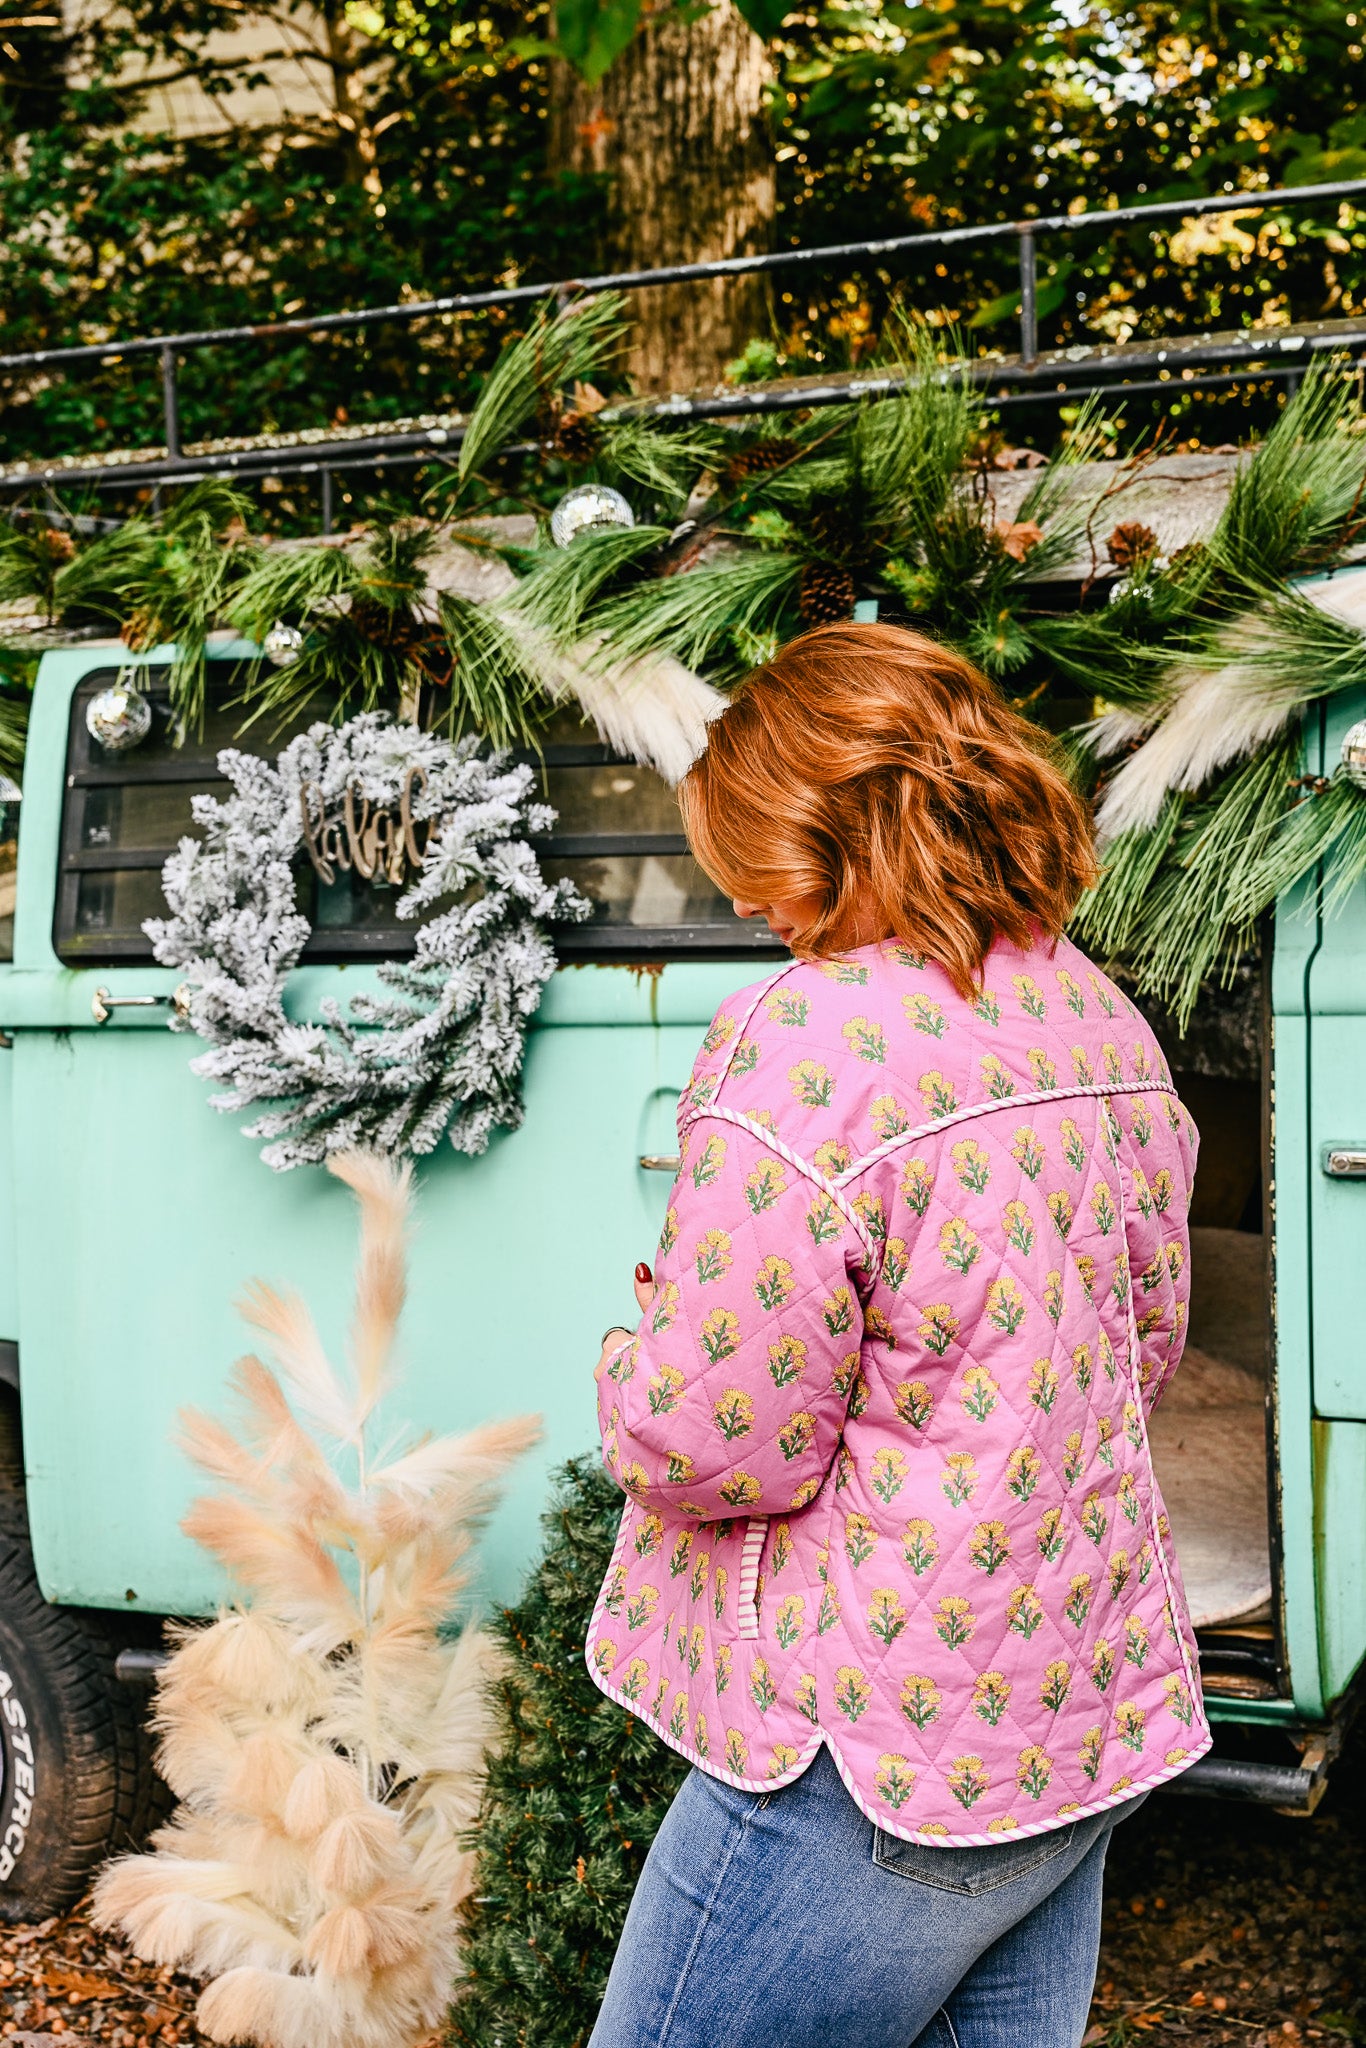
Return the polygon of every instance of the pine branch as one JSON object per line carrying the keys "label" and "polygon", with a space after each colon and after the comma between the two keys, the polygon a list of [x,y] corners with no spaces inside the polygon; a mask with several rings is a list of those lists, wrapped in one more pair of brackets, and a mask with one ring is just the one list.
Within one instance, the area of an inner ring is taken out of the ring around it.
{"label": "pine branch", "polygon": [[629,417],[607,427],[587,474],[592,479],[627,488],[637,486],[652,494],[659,503],[677,508],[687,496],[700,475],[722,458],[728,438],[724,430],[701,423],[666,428],[649,419]]}
{"label": "pine branch", "polygon": [[1312,882],[1313,899],[1327,915],[1339,910],[1366,873],[1366,793],[1340,774],[1325,789],[1304,796],[1285,817],[1260,857],[1244,875],[1237,913],[1249,923],[1284,895],[1306,881]]}
{"label": "pine branch", "polygon": [[1147,890],[1129,928],[1126,949],[1136,969],[1138,992],[1160,995],[1184,1032],[1204,981],[1211,973],[1227,976],[1251,941],[1257,918],[1270,903],[1263,881],[1268,851],[1287,812],[1300,753],[1299,734],[1285,736],[1230,772],[1204,799],[1186,808],[1174,847]]}
{"label": "pine branch", "polygon": [[477,604],[448,592],[438,600],[441,624],[453,661],[449,708],[442,723],[453,738],[467,731],[483,734],[494,748],[536,748],[540,730],[555,709],[537,665],[530,659],[526,639],[511,630],[497,607]]}
{"label": "pine branch", "polygon": [[[616,583],[638,570],[668,539],[667,528],[639,525],[633,528],[584,533],[567,548],[553,547],[536,551],[528,573],[506,603],[508,611],[544,632],[557,647],[568,648],[583,636],[591,607]],[[646,587],[659,588],[652,579]]]}
{"label": "pine branch", "polygon": [[1151,886],[1169,852],[1185,808],[1182,798],[1168,796],[1156,828],[1120,835],[1107,846],[1101,874],[1096,884],[1081,897],[1068,928],[1082,946],[1104,957],[1123,955],[1130,949],[1136,925],[1142,917]]}
{"label": "pine branch", "polygon": [[669,578],[637,584],[616,594],[595,610],[586,622],[601,637],[592,660],[602,666],[629,663],[651,654],[670,654],[689,669],[704,674],[728,671],[734,664],[726,643],[731,636],[757,631],[770,623],[795,592],[801,573],[801,560],[784,552],[742,553]]}
{"label": "pine branch", "polygon": [[1355,373],[1314,357],[1299,388],[1252,457],[1235,474],[1224,510],[1209,544],[1210,554],[1224,573],[1240,583],[1263,587],[1310,567],[1326,565],[1366,517],[1366,451],[1361,398]]}
{"label": "pine branch", "polygon": [[465,430],[458,461],[458,476],[465,481],[547,406],[550,395],[577,381],[591,381],[605,370],[620,350],[626,331],[622,299],[615,293],[578,300],[553,316],[547,307],[538,310],[527,332],[503,350],[488,377]]}

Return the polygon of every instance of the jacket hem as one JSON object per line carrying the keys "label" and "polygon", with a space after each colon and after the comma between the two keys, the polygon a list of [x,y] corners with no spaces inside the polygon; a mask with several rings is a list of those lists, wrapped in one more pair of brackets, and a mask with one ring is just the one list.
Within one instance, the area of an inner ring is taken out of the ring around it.
{"label": "jacket hem", "polygon": [[1192,1746],[1178,1763],[1134,1781],[1098,1800],[1074,1807],[1067,1813],[1016,1826],[1005,1833],[985,1831],[925,1835],[923,1828],[903,1824],[869,1804],[851,1776],[830,1730],[819,1724],[795,1762],[780,1774],[759,1778],[732,1772],[668,1729],[650,1710],[615,1686],[593,1663],[592,1645],[604,1615],[604,1592],[624,1551],[629,1500],[624,1505],[610,1564],[592,1612],[584,1648],[584,1664],[597,1689],[650,1729],[668,1747],[700,1771],[739,1790],[761,1794],[785,1788],[804,1774],[822,1747],[827,1748],[851,1797],[862,1813],[883,1832],[931,1846],[980,1847],[1049,1832],[1123,1804],[1171,1780],[1210,1751],[1214,1735],[1203,1717],[1198,1735],[1192,1728]]}
{"label": "jacket hem", "polygon": [[[796,1761],[783,1772],[760,1778],[734,1773],[672,1732],[647,1709],[614,1686],[593,1666],[590,1645],[584,1656],[589,1675],[600,1691],[651,1730],[659,1740],[701,1772],[739,1790],[759,1794],[781,1790],[805,1774],[822,1747],[827,1748],[849,1794],[864,1816],[882,1832],[929,1847],[988,1847],[1054,1831],[1127,1803],[1177,1777],[1209,1751],[1214,1741],[1207,1723],[1179,1762],[1128,1783],[1099,1799],[1070,1807],[1068,1811],[1000,1831],[940,1833],[897,1821],[868,1800],[849,1771],[830,1730],[820,1726]],[[589,1636],[596,1634],[598,1615],[596,1609]]]}
{"label": "jacket hem", "polygon": [[829,1731],[820,1731],[849,1794],[862,1813],[882,1832],[929,1847],[972,1847],[997,1846],[1005,1842],[1048,1833],[1129,1802],[1180,1775],[1209,1751],[1214,1739],[1207,1723],[1199,1738],[1178,1762],[1142,1779],[1132,1779],[1122,1787],[1097,1800],[1070,1807],[1068,1811],[1028,1824],[1019,1824],[1007,1830],[927,1835],[923,1829],[897,1822],[871,1807],[851,1776]]}

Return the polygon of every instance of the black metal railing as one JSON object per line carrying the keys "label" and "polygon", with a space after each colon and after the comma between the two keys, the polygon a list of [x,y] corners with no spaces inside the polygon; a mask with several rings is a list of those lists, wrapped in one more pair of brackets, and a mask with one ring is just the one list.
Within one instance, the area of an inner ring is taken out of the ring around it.
{"label": "black metal railing", "polygon": [[[1039,238],[1159,220],[1300,205],[1366,195],[1366,177],[1267,190],[1245,190],[1067,214],[1058,214],[642,270],[619,271],[332,313],[0,355],[0,371],[39,370],[91,361],[111,366],[131,357],[155,355],[160,365],[165,452],[149,449],[146,462],[135,460],[105,467],[25,464],[21,473],[0,471],[0,487],[83,480],[96,484],[174,480],[223,471],[243,476],[321,471],[325,504],[330,500],[332,470],[425,458],[433,449],[458,447],[460,429],[380,434],[333,443],[335,454],[292,434],[268,446],[186,457],[182,447],[178,384],[178,358],[191,351],[417,320],[557,297],[563,305],[579,294],[610,289],[643,290],[671,284],[891,257],[1014,237],[1019,271],[1019,363],[979,365],[982,380],[1021,387],[1017,402],[1028,402],[1043,392],[1038,343],[1037,255]],[[794,396],[733,393],[687,404],[689,416],[721,416],[836,401],[849,395],[850,381],[870,396],[900,388],[894,378],[861,377],[805,386]],[[1225,364],[1239,356],[1260,357],[1275,349],[1274,336],[1205,345],[1204,357]],[[1291,362],[1272,369],[1204,377],[1202,387],[1233,386],[1269,375],[1295,378],[1303,365]],[[1121,367],[1124,350],[1109,350],[1100,368],[1112,374]],[[1306,344],[1309,348],[1342,346],[1341,322],[1338,331]],[[677,413],[678,401],[664,399],[648,410]],[[1193,364],[1202,353],[1199,339],[1181,357]],[[1064,392],[1069,399],[1097,387],[1072,384]],[[1166,380],[1152,380],[1129,390],[1160,390]],[[1366,352],[1366,323],[1361,323],[1361,349]],[[1150,363],[1152,350],[1132,351]]]}

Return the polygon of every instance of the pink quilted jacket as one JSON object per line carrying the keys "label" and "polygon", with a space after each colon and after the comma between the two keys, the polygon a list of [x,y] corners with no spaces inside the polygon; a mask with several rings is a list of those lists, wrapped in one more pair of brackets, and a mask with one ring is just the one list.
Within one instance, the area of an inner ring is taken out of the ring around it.
{"label": "pink quilted jacket", "polygon": [[962,1845],[1054,1828],[1167,1780],[1209,1748],[1190,1627],[1144,1422],[1183,1350],[1188,1279],[1186,1218],[1197,1138],[1149,1030],[1127,999],[1074,948],[992,951],[979,1000],[963,1002],[941,971],[896,942],[794,965],[724,1005],[708,1032],[679,1112],[682,1163],[660,1246],[657,1297],[635,1336],[598,1374],[605,1459],[630,1499],[588,1636],[588,1664],[598,1684],[704,1771],[753,1791],[789,1783],[825,1743],[863,1812],[894,1835]]}

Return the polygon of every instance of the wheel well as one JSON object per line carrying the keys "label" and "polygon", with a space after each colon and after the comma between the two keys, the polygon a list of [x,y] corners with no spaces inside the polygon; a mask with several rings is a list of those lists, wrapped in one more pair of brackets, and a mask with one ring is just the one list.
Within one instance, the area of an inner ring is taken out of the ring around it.
{"label": "wheel well", "polygon": [[25,1497],[24,1466],[20,1404],[17,1390],[0,1380],[0,1532],[27,1538],[28,1530]]}

